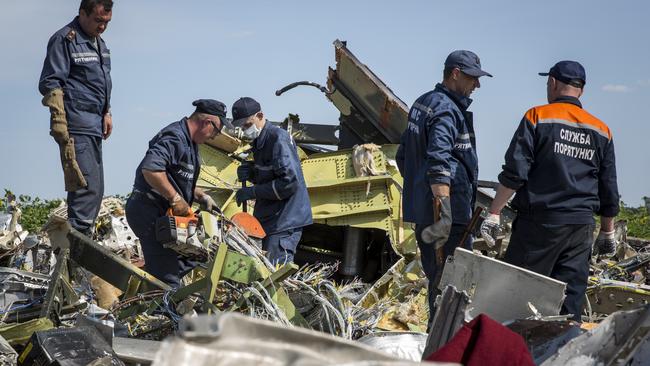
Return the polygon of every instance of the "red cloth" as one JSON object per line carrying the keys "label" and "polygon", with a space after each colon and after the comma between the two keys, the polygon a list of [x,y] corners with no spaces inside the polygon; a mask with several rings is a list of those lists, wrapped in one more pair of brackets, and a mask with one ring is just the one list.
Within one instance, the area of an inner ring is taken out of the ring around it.
{"label": "red cloth", "polygon": [[469,323],[464,325],[449,342],[431,355],[425,361],[456,362],[468,366],[531,366],[535,365],[524,340],[521,336],[485,315],[481,314]]}

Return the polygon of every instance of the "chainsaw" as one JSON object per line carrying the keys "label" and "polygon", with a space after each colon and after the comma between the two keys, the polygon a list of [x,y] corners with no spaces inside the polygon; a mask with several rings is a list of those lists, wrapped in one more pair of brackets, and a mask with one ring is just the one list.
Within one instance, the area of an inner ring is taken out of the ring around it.
{"label": "chainsaw", "polygon": [[163,247],[171,249],[184,256],[200,259],[201,258],[207,258],[208,250],[203,244],[203,240],[201,240],[201,230],[199,230],[199,217],[190,209],[188,216],[174,216],[170,207],[165,215],[156,220],[155,229],[155,236],[157,241],[161,243]]}

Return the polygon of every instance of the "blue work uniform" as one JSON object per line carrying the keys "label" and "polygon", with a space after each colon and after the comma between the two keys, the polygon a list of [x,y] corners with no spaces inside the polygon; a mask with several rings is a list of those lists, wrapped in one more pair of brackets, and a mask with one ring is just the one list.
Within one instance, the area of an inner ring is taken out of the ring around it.
{"label": "blue work uniform", "polygon": [[287,131],[267,122],[258,136],[252,143],[252,150],[254,157],[254,185],[255,199],[254,215],[260,222],[267,235],[263,240],[263,247],[267,252],[268,258],[274,263],[284,263],[292,262],[297,246],[302,234],[302,228],[312,223],[311,206],[295,143]]}
{"label": "blue work uniform", "polygon": [[145,260],[145,268],[149,273],[175,287],[180,286],[180,279],[197,264],[179,255],[171,249],[165,248],[155,239],[155,220],[165,215],[170,206],[169,202],[146,182],[142,173],[143,169],[155,172],[165,172],[169,181],[177,192],[191,205],[194,197],[194,191],[200,170],[200,161],[198,151],[198,145],[191,140],[187,124],[187,117],[173,123],[162,129],[149,143],[149,147],[142,161],[136,171],[133,191],[126,205],[126,215],[129,225],[140,240]]}
{"label": "blue work uniform", "polygon": [[474,206],[478,181],[478,163],[472,113],[467,110],[472,100],[451,91],[442,84],[437,84],[434,90],[428,92],[418,98],[409,111],[407,128],[402,135],[396,158],[398,168],[403,178],[403,221],[415,223],[416,240],[420,249],[423,268],[429,280],[429,304],[432,312],[436,292],[434,280],[438,271],[433,244],[424,243],[421,237],[422,230],[434,222],[432,184],[449,184],[452,216],[452,226],[449,238],[444,247],[445,256],[452,255],[458,245],[471,250],[472,240],[470,235],[465,243],[460,243],[466,227],[470,222]]}
{"label": "blue work uniform", "polygon": [[112,85],[110,74],[111,68],[110,51],[101,37],[93,39],[83,32],[77,16],[73,21],[58,31],[50,38],[39,83],[39,90],[44,96],[56,89],[64,90],[64,105],[70,138],[74,139],[77,163],[87,182],[87,187],[73,192],[68,192],[67,198],[69,222],[77,230],[88,233],[92,228],[100,207],[104,191],[102,151],[103,117],[110,109],[110,100]]}
{"label": "blue work uniform", "polygon": [[562,314],[573,314],[573,319],[580,322],[584,296],[587,285],[594,227],[594,213],[607,217],[615,217],[619,210],[619,197],[617,184],[613,138],[610,129],[606,124],[584,110],[578,98],[563,96],[548,104],[532,108],[525,113],[506,153],[504,166],[498,180],[502,185],[516,191],[512,204],[517,213],[512,229],[509,245],[504,258],[506,262],[522,267],[567,283],[566,297],[561,310]]}

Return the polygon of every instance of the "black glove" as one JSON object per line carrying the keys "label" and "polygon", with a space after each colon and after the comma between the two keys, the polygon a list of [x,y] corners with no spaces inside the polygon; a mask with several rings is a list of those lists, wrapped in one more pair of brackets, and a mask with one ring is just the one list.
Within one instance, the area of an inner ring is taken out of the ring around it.
{"label": "black glove", "polygon": [[255,193],[254,186],[252,187],[244,187],[238,190],[235,197],[238,206],[242,204],[244,202],[250,200],[255,199]]}
{"label": "black glove", "polygon": [[237,169],[237,176],[239,181],[242,182],[246,181],[253,182],[254,182],[254,170],[253,163],[249,162],[243,162]]}

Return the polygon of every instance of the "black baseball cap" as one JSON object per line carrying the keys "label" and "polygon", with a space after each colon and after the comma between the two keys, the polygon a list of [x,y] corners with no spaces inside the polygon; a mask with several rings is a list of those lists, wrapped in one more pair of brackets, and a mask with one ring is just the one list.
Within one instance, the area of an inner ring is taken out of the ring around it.
{"label": "black baseball cap", "polygon": [[257,101],[252,98],[248,97],[242,97],[235,102],[232,107],[233,125],[239,127],[251,116],[261,111],[261,106]]}
{"label": "black baseball cap", "polygon": [[538,73],[541,76],[551,76],[560,81],[566,84],[581,88],[586,84],[586,73],[584,67],[579,62],[566,60],[557,63],[547,72]]}
{"label": "black baseball cap", "polygon": [[193,102],[192,105],[197,107],[195,112],[207,114],[220,117],[220,122],[229,128],[233,128],[232,124],[227,120],[226,116],[227,112],[226,105],[219,101],[211,99],[198,99]]}
{"label": "black baseball cap", "polygon": [[470,51],[466,50],[456,50],[449,54],[445,62],[445,68],[458,68],[464,73],[468,75],[476,77],[487,76],[492,77],[491,74],[481,69],[481,65],[479,57],[474,53]]}

